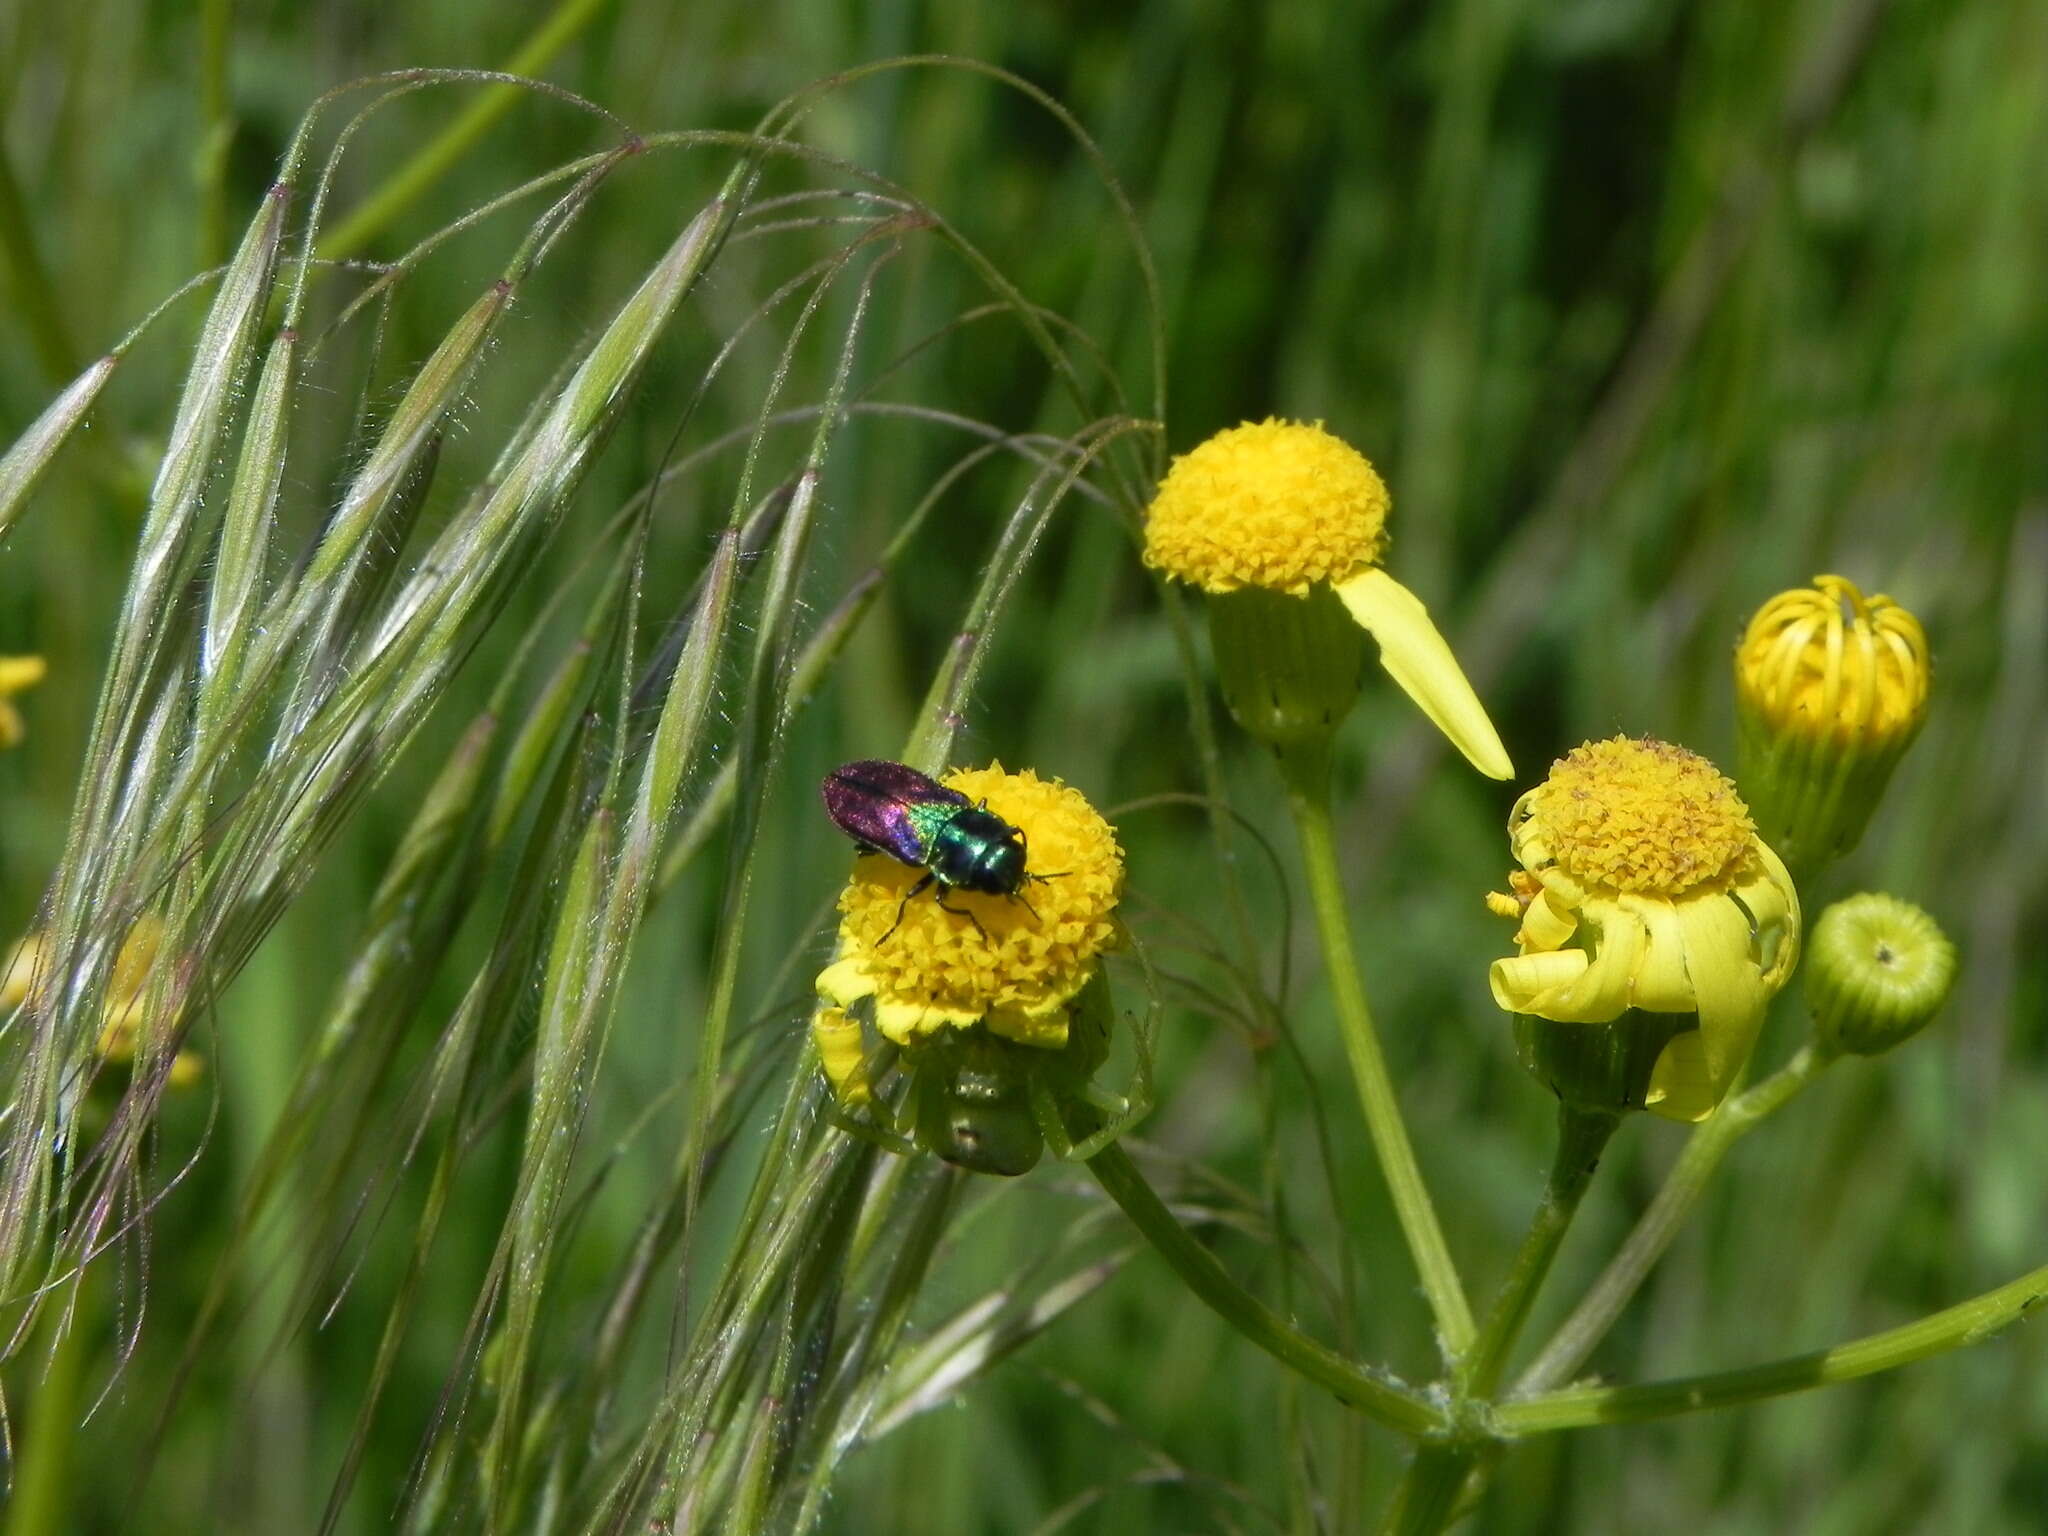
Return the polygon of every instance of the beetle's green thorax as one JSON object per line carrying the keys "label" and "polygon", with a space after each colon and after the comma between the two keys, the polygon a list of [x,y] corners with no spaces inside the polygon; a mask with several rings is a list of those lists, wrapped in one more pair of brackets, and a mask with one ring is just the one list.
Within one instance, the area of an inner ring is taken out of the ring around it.
{"label": "beetle's green thorax", "polygon": [[926,865],[945,886],[989,894],[1008,895],[1017,891],[1024,881],[1026,850],[1015,828],[981,807],[916,807],[909,813],[920,835],[926,839]]}

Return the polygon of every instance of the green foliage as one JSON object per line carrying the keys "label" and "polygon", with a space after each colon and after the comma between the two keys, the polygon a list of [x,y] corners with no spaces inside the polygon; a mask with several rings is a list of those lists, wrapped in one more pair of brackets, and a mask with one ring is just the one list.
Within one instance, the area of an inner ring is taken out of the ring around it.
{"label": "green foliage", "polygon": [[[1171,451],[1246,415],[1318,418],[1372,455],[1394,492],[1390,567],[1430,602],[1529,781],[1581,738],[1649,731],[1732,761],[1728,648],[1768,594],[1835,568],[1920,614],[1937,660],[1931,717],[1861,848],[1807,894],[1891,888],[1938,915],[1962,953],[1955,1002],[1897,1059],[1845,1063],[1735,1148],[1692,1222],[1588,1368],[1634,1381],[1774,1358],[1917,1317],[2039,1263],[2048,905],[2048,516],[2048,295],[2040,285],[2048,20],[1993,0],[1824,3],[1032,8],[564,5],[531,48],[512,9],[109,4],[21,8],[0,39],[0,651],[49,656],[23,746],[0,761],[0,932],[44,932],[56,985],[1,1038],[0,1281],[17,1532],[165,1529],[636,1529],[687,1491],[708,1522],[850,1531],[1356,1529],[1386,1502],[1403,1447],[1289,1378],[1212,1317],[1064,1165],[1000,1188],[848,1142],[818,1123],[802,1024],[847,854],[812,789],[842,759],[1005,760],[1074,782],[1117,820],[1132,874],[1126,912],[1160,971],[1158,1102],[1135,1157],[1228,1270],[1316,1339],[1419,1380],[1436,1370],[1426,1311],[1357,1113],[1310,926],[1293,920],[1284,796],[1263,754],[1226,734],[1187,608],[1138,567],[1128,516]],[[1490,1532],[1653,1528],[2032,1530],[2048,1484],[2040,1338],[2021,1329],[1984,1348],[1755,1409],[1534,1439],[1498,1465],[1474,1524]],[[1474,1296],[1491,1294],[1537,1197],[1552,1121],[1485,989],[1513,790],[1459,766],[1396,690],[1372,680],[1337,753],[1337,837],[1366,979],[1419,1158]],[[1656,1189],[1683,1132],[1632,1122],[1616,1137],[1533,1318],[1531,1344],[1558,1322]],[[97,1026],[121,942],[145,913],[167,925],[150,1007],[185,1021],[206,1081],[166,1093],[172,1040],[93,1071]],[[437,60],[491,68],[513,58],[593,102],[448,78],[394,78],[310,107],[342,79]],[[808,90],[812,77],[923,48],[1015,69],[1097,136],[1100,160],[1044,102],[965,67],[905,67]],[[1154,290],[1103,171],[1124,185],[1157,268]],[[1801,1025],[1788,993],[1761,1051],[1784,1059]]]}

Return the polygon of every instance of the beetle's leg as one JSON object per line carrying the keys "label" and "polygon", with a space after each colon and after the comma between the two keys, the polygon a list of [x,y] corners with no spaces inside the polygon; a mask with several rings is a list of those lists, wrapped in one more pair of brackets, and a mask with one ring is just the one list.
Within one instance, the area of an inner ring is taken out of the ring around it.
{"label": "beetle's leg", "polygon": [[898,912],[890,927],[876,944],[876,949],[886,943],[900,925],[910,900],[922,892],[936,880],[935,873],[928,871],[906,893],[899,904]]}
{"label": "beetle's leg", "polygon": [[942,885],[936,899],[937,903],[942,910],[955,915],[965,916],[986,943],[989,936],[973,912],[967,908],[950,906],[944,898],[949,887]]}

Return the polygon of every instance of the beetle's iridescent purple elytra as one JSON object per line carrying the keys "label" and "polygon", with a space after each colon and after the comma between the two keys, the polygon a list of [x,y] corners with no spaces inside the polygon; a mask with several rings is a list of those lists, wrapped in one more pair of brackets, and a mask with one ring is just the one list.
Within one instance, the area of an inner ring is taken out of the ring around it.
{"label": "beetle's iridescent purple elytra", "polygon": [[[905,764],[886,760],[861,760],[842,765],[826,776],[820,790],[829,817],[864,850],[878,852],[927,873],[904,896],[904,903],[936,882],[942,908],[946,891],[954,889],[1016,898],[1027,877],[1027,847],[1023,832],[965,796]],[[976,923],[972,914],[950,906]]]}

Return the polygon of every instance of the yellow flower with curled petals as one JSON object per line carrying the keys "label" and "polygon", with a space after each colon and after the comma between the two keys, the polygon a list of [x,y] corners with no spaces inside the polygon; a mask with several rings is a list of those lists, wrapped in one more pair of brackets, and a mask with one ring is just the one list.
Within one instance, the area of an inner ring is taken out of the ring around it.
{"label": "yellow flower with curled petals", "polygon": [[1566,1025],[1640,1029],[1655,1051],[1641,1086],[1641,1105],[1669,1118],[1692,1121],[1711,1115],[1748,1059],[1769,1000],[1790,976],[1798,955],[1801,911],[1785,866],[1762,840],[1733,784],[1702,757],[1659,740],[1620,738],[1582,745],[1557,762],[1544,782],[1521,797],[1510,816],[1512,847],[1522,869],[1510,877],[1514,894],[1489,896],[1490,908],[1519,920],[1518,955],[1493,962],[1489,981],[1497,1004],[1515,1015]]}
{"label": "yellow flower with curled petals", "polygon": [[12,696],[42,682],[47,674],[47,665],[43,657],[35,655],[0,656],[0,749],[13,748],[25,738],[26,730],[19,710],[12,701]]}
{"label": "yellow flower with curled petals", "polygon": [[[1317,424],[1270,419],[1222,431],[1173,461],[1146,515],[1145,563],[1227,602],[1244,595],[1281,594],[1299,601],[1300,634],[1290,632],[1286,610],[1267,602],[1254,608],[1252,622],[1215,620],[1219,652],[1247,641],[1262,651],[1251,665],[1263,675],[1236,688],[1232,708],[1246,728],[1266,734],[1238,700],[1268,715],[1287,712],[1289,691],[1301,693],[1296,714],[1309,725],[1331,725],[1356,693],[1355,667],[1315,618],[1315,593],[1333,592],[1352,622],[1378,640],[1382,666],[1477,769],[1499,780],[1512,776],[1512,765],[1488,716],[1420,600],[1380,567],[1391,501],[1383,480],[1364,456]],[[1232,659],[1219,653],[1219,667],[1229,674]],[[1268,738],[1294,728],[1282,721]]]}
{"label": "yellow flower with curled petals", "polygon": [[1921,729],[1929,701],[1931,666],[1926,636],[1916,617],[1882,593],[1866,598],[1854,583],[1838,575],[1819,575],[1810,587],[1780,593],[1756,611],[1735,654],[1735,674],[1740,734],[1739,775],[1767,835],[1795,868],[1806,871],[1849,851],[1860,839],[1900,758]]}
{"label": "yellow flower with curled petals", "polygon": [[836,1086],[856,1065],[844,1010],[871,999],[875,1029],[901,1047],[945,1030],[978,1027],[1023,1044],[1056,1051],[1067,1042],[1069,1006],[1120,934],[1114,913],[1123,889],[1123,860],[1113,830],[1078,791],[1025,770],[1012,774],[997,766],[949,773],[946,783],[1024,833],[1029,856],[1028,881],[1016,897],[950,890],[942,907],[934,890],[905,902],[925,871],[872,852],[859,858],[842,897],[838,958],[816,978],[827,1033],[819,1036],[822,1054]]}

